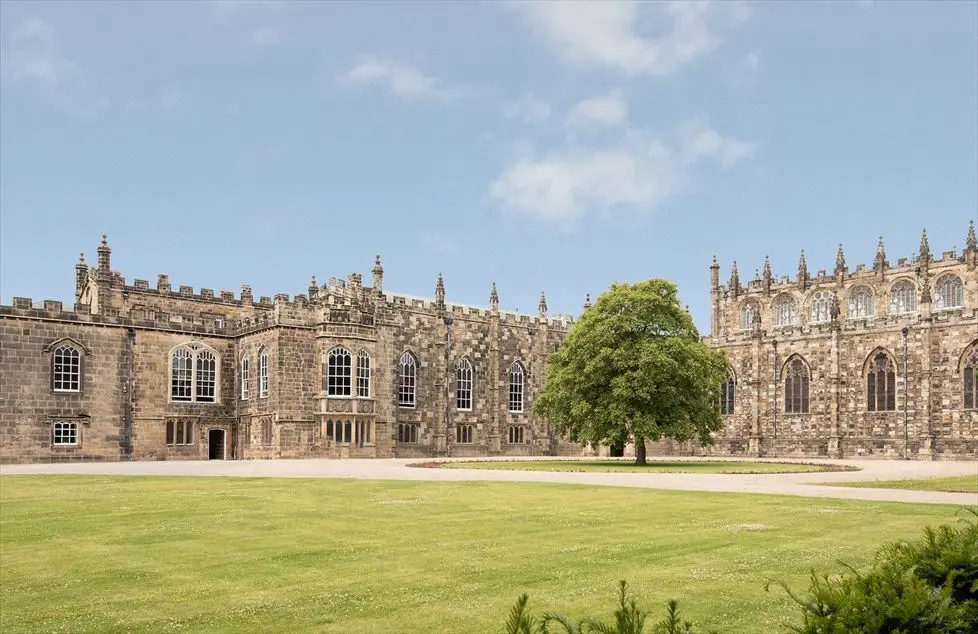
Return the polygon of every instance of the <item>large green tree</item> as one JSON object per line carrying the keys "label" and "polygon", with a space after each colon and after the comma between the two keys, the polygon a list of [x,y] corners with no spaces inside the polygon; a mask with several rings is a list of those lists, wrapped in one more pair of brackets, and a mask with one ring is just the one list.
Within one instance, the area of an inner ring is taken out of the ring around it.
{"label": "large green tree", "polygon": [[712,442],[711,433],[721,429],[722,421],[719,408],[720,386],[727,377],[726,355],[703,344],[691,317],[680,305],[676,286],[667,280],[653,279],[633,284],[615,283],[572,325],[563,344],[550,356],[545,386],[533,409],[548,418],[554,430],[578,442],[622,445],[634,439],[637,465],[646,463],[645,441],[666,437],[681,441],[696,439],[705,444]]}

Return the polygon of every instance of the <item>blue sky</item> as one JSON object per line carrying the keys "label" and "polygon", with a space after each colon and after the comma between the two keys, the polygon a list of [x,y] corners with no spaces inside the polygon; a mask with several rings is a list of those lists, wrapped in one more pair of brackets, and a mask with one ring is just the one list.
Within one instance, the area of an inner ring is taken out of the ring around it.
{"label": "blue sky", "polygon": [[704,334],[709,326],[709,262],[717,254],[725,281],[734,258],[747,278],[769,253],[775,274],[794,274],[803,248],[811,270],[832,269],[837,243],[843,241],[849,265],[872,262],[878,235],[884,235],[890,260],[914,253],[925,225],[935,253],[963,246],[969,220],[978,214],[978,2],[606,3],[238,2],[7,2],[0,5],[0,298],[19,296],[73,300],[73,266],[81,250],[93,263],[100,233],[108,232],[114,267],[130,280],[168,273],[172,283],[236,291],[247,282],[257,295],[304,293],[309,281],[361,271],[367,280],[375,252],[382,255],[387,290],[429,297],[442,270],[449,300],[486,306],[491,281],[497,281],[502,308],[533,313],[543,288],[552,312],[579,314],[585,293],[598,294],[612,282],[664,277],[674,280]]}

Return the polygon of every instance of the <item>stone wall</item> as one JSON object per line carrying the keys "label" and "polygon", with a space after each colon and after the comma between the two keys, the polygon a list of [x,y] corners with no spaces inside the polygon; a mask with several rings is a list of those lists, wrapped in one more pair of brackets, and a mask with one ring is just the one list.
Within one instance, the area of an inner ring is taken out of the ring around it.
{"label": "stone wall", "polygon": [[[726,352],[736,384],[735,410],[727,417],[714,447],[699,450],[722,454],[765,455],[918,457],[923,458],[978,457],[978,410],[963,408],[963,359],[978,343],[978,253],[972,224],[964,253],[945,252],[939,261],[932,257],[924,234],[919,257],[889,266],[881,239],[872,269],[860,266],[850,273],[840,246],[833,276],[822,271],[810,278],[803,253],[796,278],[775,281],[766,262],[764,274],[743,286],[734,267],[728,285],[719,285],[719,268],[714,261],[712,272],[713,331],[706,342]],[[895,409],[868,411],[867,370],[872,357],[884,352],[895,372]],[[801,358],[810,371],[810,408],[806,414],[785,413],[785,370],[793,357]],[[898,283],[914,288],[916,308],[903,312],[891,306],[891,294]],[[798,309],[793,326],[774,323],[775,304],[791,297]],[[942,283],[954,276],[962,282],[962,305],[948,307]],[[872,296],[872,315],[861,314],[855,297],[868,293]],[[812,307],[821,296],[829,298],[829,316]],[[907,330],[905,372],[903,328]],[[757,318],[748,318],[750,305],[756,309]]]}
{"label": "stone wall", "polygon": [[[110,268],[110,249],[103,238],[97,267],[76,264],[76,304],[66,311],[62,303],[16,298],[12,306],[0,306],[0,394],[0,462],[64,459],[143,460],[206,459],[215,453],[224,458],[372,457],[510,454],[516,455],[580,451],[579,445],[552,440],[547,424],[530,413],[537,392],[542,388],[546,361],[571,324],[567,318],[548,318],[544,299],[536,317],[499,311],[494,288],[488,309],[446,303],[440,275],[434,300],[384,293],[379,259],[374,268],[374,287],[363,287],[360,274],[309,286],[308,295],[262,297],[255,301],[247,285],[238,299],[232,292],[171,286],[167,275],[160,275],[154,288],[141,279],[131,284]],[[214,403],[174,401],[171,395],[171,353],[184,344],[214,352],[219,361],[217,397]],[[49,346],[67,336],[85,352],[82,390],[75,395],[52,392]],[[326,394],[325,375],[328,353],[340,345],[354,356],[353,397],[331,397]],[[398,360],[409,351],[418,363],[417,398],[414,408],[397,404]],[[472,411],[456,408],[455,363],[464,357],[473,365]],[[71,447],[52,446],[51,423],[55,420],[80,420],[80,443]],[[524,412],[509,412],[509,369],[518,361],[524,369]],[[348,422],[357,427],[365,442],[338,444],[326,436],[328,422]],[[356,395],[356,356],[361,350],[370,355],[370,396]],[[419,424],[417,443],[396,442],[398,424]],[[268,356],[268,394],[263,396],[259,389],[260,351]],[[248,396],[242,399],[242,360],[249,359]],[[522,428],[522,442],[509,443],[509,427]],[[456,435],[459,426],[472,426],[471,443]],[[191,431],[178,442],[166,442],[176,429]]]}

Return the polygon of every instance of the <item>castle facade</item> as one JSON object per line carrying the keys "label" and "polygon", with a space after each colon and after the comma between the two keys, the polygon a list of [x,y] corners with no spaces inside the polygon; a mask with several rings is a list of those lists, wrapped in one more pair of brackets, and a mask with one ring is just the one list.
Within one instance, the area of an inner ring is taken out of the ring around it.
{"label": "castle facade", "polygon": [[968,230],[963,253],[945,252],[938,259],[931,253],[925,230],[917,257],[889,262],[881,237],[872,266],[849,269],[840,243],[833,274],[809,272],[803,251],[795,278],[774,279],[767,257],[762,272],[743,284],[735,262],[727,284],[720,285],[720,269],[714,257],[711,272],[711,331],[704,341],[728,354],[730,375],[721,392],[721,409],[725,423],[711,452],[755,456],[890,457],[919,459],[978,458],[978,244],[973,220]]}
{"label": "castle facade", "polygon": [[314,277],[307,294],[253,298],[249,285],[236,297],[233,292],[170,286],[167,275],[159,275],[155,289],[142,279],[129,284],[111,268],[111,252],[104,235],[95,267],[80,260],[75,268],[76,294],[74,307],[66,310],[61,302],[14,298],[12,306],[0,306],[0,461],[231,459],[268,458],[580,454],[580,446],[559,440],[530,409],[542,385],[548,356],[561,342],[572,321],[565,317],[549,317],[542,294],[536,316],[500,311],[494,284],[488,309],[448,303],[440,273],[433,301],[385,292],[379,255],[372,271],[372,287],[363,286],[360,273],[319,286]]}

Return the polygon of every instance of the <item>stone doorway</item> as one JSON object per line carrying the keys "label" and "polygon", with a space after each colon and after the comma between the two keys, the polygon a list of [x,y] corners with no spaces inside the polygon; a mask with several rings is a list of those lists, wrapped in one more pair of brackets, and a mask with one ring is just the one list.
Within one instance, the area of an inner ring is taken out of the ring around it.
{"label": "stone doorway", "polygon": [[221,429],[210,429],[208,433],[208,460],[225,460],[225,431]]}

